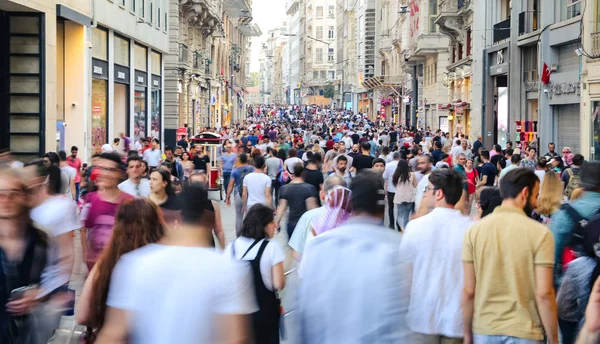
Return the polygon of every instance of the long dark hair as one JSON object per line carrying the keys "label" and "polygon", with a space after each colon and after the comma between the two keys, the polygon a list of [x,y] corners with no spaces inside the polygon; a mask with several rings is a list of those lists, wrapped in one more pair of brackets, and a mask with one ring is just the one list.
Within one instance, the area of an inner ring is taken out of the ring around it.
{"label": "long dark hair", "polygon": [[92,323],[102,326],[106,309],[106,302],[113,269],[122,255],[151,243],[155,243],[163,237],[166,230],[166,226],[160,214],[160,211],[156,205],[150,201],[145,199],[136,199],[122,203],[118,209],[115,219],[112,236],[110,241],[103,253],[97,264],[97,275],[93,282],[93,286],[92,299],[90,305],[92,316]]}
{"label": "long dark hair", "polygon": [[249,210],[247,214],[242,223],[241,236],[252,239],[259,240],[263,239],[267,237],[265,230],[266,226],[274,220],[273,210],[270,208],[261,204],[254,204]]}
{"label": "long dark hair", "polygon": [[170,197],[175,195],[175,191],[173,187],[171,179],[171,175],[168,171],[160,169],[153,171],[158,173],[161,175],[162,181],[167,183],[165,189],[166,194]]}
{"label": "long dark hair", "polygon": [[393,178],[392,180],[394,185],[397,185],[399,181],[403,183],[407,182],[410,178],[411,172],[410,173],[410,168],[407,161],[405,160],[399,160],[397,167],[394,173]]}

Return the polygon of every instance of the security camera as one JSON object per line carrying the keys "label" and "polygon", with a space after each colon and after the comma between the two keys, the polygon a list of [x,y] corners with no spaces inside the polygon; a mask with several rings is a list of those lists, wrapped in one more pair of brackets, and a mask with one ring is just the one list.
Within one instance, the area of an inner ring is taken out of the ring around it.
{"label": "security camera", "polygon": [[543,92],[547,94],[548,92],[549,94],[549,90],[548,89],[544,89]]}
{"label": "security camera", "polygon": [[401,6],[400,9],[401,10],[400,13],[405,13],[409,12],[407,10],[408,6]]}
{"label": "security camera", "polygon": [[577,56],[581,56],[582,54],[582,50],[581,48],[577,48],[576,50],[575,48],[575,52]]}

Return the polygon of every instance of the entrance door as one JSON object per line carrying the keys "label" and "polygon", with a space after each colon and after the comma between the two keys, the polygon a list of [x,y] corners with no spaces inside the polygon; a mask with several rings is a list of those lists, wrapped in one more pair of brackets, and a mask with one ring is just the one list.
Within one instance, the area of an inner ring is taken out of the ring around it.
{"label": "entrance door", "polygon": [[557,137],[556,148],[560,153],[564,147],[570,147],[573,153],[581,153],[580,140],[580,108],[579,104],[572,104],[568,105],[556,106],[557,125],[555,128],[555,132]]}
{"label": "entrance door", "polygon": [[25,159],[38,157],[45,151],[45,71],[44,14],[38,13],[4,12],[0,11],[0,50],[9,52],[1,57],[0,70],[1,75],[6,76],[6,81],[0,84],[0,102],[3,106],[0,112],[0,149],[8,148],[16,156]]}

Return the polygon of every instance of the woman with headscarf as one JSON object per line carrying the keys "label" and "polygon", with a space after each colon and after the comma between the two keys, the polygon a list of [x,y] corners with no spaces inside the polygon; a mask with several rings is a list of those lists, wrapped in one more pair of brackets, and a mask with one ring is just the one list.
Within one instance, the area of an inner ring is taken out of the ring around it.
{"label": "woman with headscarf", "polygon": [[351,192],[348,188],[341,186],[335,186],[327,193],[324,205],[324,212],[312,222],[312,232],[315,237],[325,232],[338,227],[344,224],[349,219],[352,214],[352,209]]}
{"label": "woman with headscarf", "polygon": [[566,167],[570,167],[572,164],[574,155],[571,150],[570,147],[564,147],[562,151],[563,156],[562,156],[564,164]]}

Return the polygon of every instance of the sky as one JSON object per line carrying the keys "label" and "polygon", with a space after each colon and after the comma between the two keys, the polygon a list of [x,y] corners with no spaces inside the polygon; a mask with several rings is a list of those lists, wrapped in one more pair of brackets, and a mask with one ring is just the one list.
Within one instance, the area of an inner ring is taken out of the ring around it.
{"label": "sky", "polygon": [[257,24],[262,32],[262,36],[252,38],[251,57],[250,72],[259,72],[259,64],[260,50],[262,43],[266,41],[268,31],[275,28],[281,27],[283,22],[287,20],[285,9],[286,0],[252,0],[252,9],[253,23]]}

